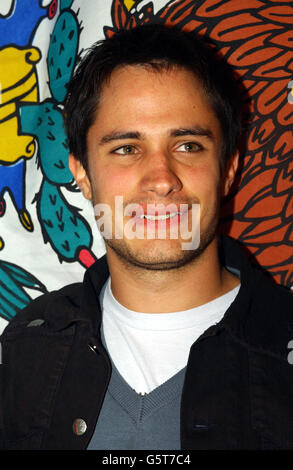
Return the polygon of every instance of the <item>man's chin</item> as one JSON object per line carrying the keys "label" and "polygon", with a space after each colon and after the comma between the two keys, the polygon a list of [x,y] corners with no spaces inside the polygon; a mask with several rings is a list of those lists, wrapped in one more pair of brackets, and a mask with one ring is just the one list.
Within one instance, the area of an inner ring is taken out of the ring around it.
{"label": "man's chin", "polygon": [[151,246],[147,247],[134,249],[133,247],[130,247],[121,240],[105,240],[106,246],[116,254],[121,260],[126,265],[146,270],[157,271],[165,271],[174,269],[178,269],[187,265],[197,259],[202,253],[204,251],[211,240],[206,243],[200,243],[199,248],[188,250],[182,250],[181,246],[176,246],[171,243],[154,243],[154,240],[151,241]]}

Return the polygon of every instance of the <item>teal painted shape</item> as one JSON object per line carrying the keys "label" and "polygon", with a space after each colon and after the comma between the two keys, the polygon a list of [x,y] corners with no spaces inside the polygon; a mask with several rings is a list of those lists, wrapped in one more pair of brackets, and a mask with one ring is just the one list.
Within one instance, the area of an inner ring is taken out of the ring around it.
{"label": "teal painted shape", "polygon": [[76,261],[80,248],[90,248],[92,240],[89,226],[85,220],[78,213],[78,209],[68,205],[68,204],[59,188],[47,181],[44,181],[37,197],[37,208],[40,219],[42,223],[42,229],[45,242],[49,242],[58,255],[60,260],[64,260],[68,262]]}
{"label": "teal painted shape", "polygon": [[60,9],[61,11],[65,9],[70,8],[73,2],[73,0],[61,0],[60,7]]}
{"label": "teal painted shape", "polygon": [[20,122],[22,132],[35,136],[37,138],[39,146],[39,160],[42,171],[46,179],[55,184],[63,185],[73,181],[73,176],[68,167],[68,154],[69,154],[62,113],[60,109],[53,103],[48,100],[40,104],[28,105],[23,105],[20,110]]}
{"label": "teal painted shape", "polygon": [[49,85],[53,98],[57,101],[61,103],[64,101],[67,91],[66,85],[70,80],[74,67],[78,49],[79,33],[79,29],[78,22],[73,12],[69,11],[64,11],[58,18],[52,34],[48,53],[47,62],[49,77]]}
{"label": "teal painted shape", "polygon": [[36,197],[37,205],[37,211],[45,243],[49,242],[61,261],[73,262],[77,260],[78,252],[80,248],[90,248],[92,241],[91,228],[83,217],[79,216],[77,209],[69,205],[62,193],[59,186],[72,182],[73,178],[68,166],[68,150],[64,128],[62,112],[55,103],[48,100],[42,103],[30,105],[22,105],[20,112],[21,131],[33,135],[38,139],[38,154],[39,162],[44,178],[40,191]]}
{"label": "teal painted shape", "polygon": [[27,306],[32,299],[25,291],[24,287],[37,290],[44,293],[47,292],[46,287],[41,283],[31,273],[16,265],[4,261],[0,261],[0,316],[9,321],[15,316],[17,312]]}

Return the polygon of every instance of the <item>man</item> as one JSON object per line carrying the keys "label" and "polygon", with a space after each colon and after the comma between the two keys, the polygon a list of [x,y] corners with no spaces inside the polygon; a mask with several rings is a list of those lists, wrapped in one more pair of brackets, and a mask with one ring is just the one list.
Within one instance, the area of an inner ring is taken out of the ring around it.
{"label": "man", "polygon": [[237,172],[239,153],[237,147],[241,130],[240,102],[236,86],[227,68],[199,38],[161,25],[145,25],[97,43],[80,64],[69,86],[65,112],[70,151],[69,166],[85,197],[92,202],[100,229],[105,241],[106,255],[87,271],[83,283],[72,285],[38,298],[9,324],[2,336],[3,358],[3,437],[5,449],[261,449],[293,448],[293,370],[287,359],[287,346],[292,336],[292,296],[285,288],[273,286],[264,274],[251,266],[239,245],[229,237],[219,236],[217,231],[221,201],[228,193]]}

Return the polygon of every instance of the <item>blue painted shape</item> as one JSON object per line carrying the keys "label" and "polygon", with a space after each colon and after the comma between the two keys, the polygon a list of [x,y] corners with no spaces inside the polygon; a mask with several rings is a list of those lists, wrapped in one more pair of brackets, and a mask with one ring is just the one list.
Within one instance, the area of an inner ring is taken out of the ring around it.
{"label": "blue painted shape", "polygon": [[33,30],[42,18],[47,16],[47,10],[39,6],[39,0],[16,0],[16,4],[11,16],[7,18],[0,17],[0,47],[10,44],[15,44],[21,46],[25,46],[30,43],[30,40]]}
{"label": "blue painted shape", "polygon": [[2,198],[5,191],[8,191],[18,211],[23,210],[24,208],[24,190],[25,180],[24,182],[25,163],[23,159],[13,164],[8,166],[0,165],[0,198]]}

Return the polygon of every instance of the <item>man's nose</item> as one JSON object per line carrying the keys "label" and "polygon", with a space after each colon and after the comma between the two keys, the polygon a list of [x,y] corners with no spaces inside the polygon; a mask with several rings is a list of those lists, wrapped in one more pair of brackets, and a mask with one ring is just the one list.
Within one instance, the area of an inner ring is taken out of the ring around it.
{"label": "man's nose", "polygon": [[180,191],[182,187],[181,181],[177,175],[174,167],[174,163],[171,162],[167,152],[155,152],[147,157],[143,163],[144,169],[141,181],[141,190],[144,192],[150,192],[155,193],[159,196],[164,197],[170,194],[170,193]]}

